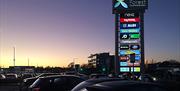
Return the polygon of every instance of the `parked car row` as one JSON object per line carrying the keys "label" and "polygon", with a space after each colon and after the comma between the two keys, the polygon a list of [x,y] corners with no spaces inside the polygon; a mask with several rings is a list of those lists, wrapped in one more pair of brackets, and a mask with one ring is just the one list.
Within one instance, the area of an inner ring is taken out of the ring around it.
{"label": "parked car row", "polygon": [[170,82],[174,84],[169,84],[169,82],[162,82],[154,80],[154,76],[153,78],[152,76],[147,74],[143,74],[135,79],[134,80],[134,76],[130,74],[123,74],[122,77],[117,77],[113,76],[109,77],[107,75],[97,74],[91,74],[87,80],[87,76],[82,74],[70,74],[50,73],[45,73],[34,77],[27,78],[25,78],[29,76],[24,77],[24,79],[21,85],[21,91],[124,91],[149,91],[180,91],[180,83],[178,82]]}

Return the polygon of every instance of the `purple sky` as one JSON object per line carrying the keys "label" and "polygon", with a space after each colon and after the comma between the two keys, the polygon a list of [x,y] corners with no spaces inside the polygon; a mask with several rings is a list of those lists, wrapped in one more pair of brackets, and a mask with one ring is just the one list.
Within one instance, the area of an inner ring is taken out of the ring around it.
{"label": "purple sky", "polygon": [[[109,52],[114,55],[115,36],[114,27],[114,16],[112,13],[112,0],[0,0],[0,62],[1,66],[9,66],[13,65],[13,46],[17,47],[16,48],[16,65],[27,65],[27,59],[30,58],[30,65],[47,66],[47,65],[54,66],[67,66],[68,63],[72,62],[75,57],[75,63],[87,63],[87,58],[90,54],[94,53]],[[157,61],[161,61],[169,59],[174,59],[180,61],[180,0],[171,0],[171,3],[167,2],[163,0],[149,0],[149,9],[145,12],[145,58],[149,60],[153,59]]]}

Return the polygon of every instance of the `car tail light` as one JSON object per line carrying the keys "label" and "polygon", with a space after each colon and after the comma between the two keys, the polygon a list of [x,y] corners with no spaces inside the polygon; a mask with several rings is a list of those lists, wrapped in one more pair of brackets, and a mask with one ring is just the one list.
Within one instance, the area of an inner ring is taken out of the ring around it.
{"label": "car tail light", "polygon": [[31,91],[40,91],[40,88],[33,88],[33,90]]}

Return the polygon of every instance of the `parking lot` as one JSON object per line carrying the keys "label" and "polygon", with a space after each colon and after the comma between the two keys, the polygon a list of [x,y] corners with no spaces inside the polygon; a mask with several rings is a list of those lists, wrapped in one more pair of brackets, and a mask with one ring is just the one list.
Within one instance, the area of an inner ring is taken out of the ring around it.
{"label": "parking lot", "polygon": [[1,84],[0,87],[0,91],[20,91],[19,86],[17,83],[10,83],[8,84]]}

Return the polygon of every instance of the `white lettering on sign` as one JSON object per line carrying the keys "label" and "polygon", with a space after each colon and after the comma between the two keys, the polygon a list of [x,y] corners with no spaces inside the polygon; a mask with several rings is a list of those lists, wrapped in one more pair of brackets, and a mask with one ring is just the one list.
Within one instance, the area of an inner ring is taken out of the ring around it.
{"label": "white lettering on sign", "polygon": [[141,41],[139,40],[122,40],[120,41],[121,45],[123,43],[139,43]]}
{"label": "white lettering on sign", "polygon": [[130,5],[131,7],[136,6],[146,6],[147,1],[145,0],[130,0]]}
{"label": "white lettering on sign", "polygon": [[125,13],[124,15],[127,17],[134,17],[136,15],[133,13]]}
{"label": "white lettering on sign", "polygon": [[136,27],[138,25],[134,24],[128,24],[128,27]]}

